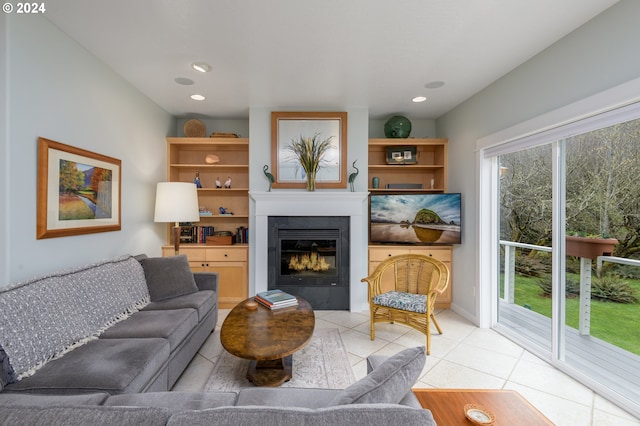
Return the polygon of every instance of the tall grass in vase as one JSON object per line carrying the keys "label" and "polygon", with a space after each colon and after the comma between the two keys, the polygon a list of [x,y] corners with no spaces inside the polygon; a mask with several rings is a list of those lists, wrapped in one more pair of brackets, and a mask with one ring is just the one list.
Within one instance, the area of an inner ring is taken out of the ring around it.
{"label": "tall grass in vase", "polygon": [[306,189],[309,191],[315,191],[316,177],[317,173],[320,168],[327,150],[331,147],[332,136],[324,140],[320,140],[320,134],[316,133],[313,137],[306,137],[301,135],[297,140],[293,138],[288,148],[296,157],[306,174]]}

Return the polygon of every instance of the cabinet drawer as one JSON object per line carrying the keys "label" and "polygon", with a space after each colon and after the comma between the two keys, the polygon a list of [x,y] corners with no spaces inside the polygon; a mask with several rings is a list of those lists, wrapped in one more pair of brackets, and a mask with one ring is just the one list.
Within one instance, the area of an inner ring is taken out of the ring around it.
{"label": "cabinet drawer", "polygon": [[451,248],[447,247],[437,248],[432,247],[424,248],[399,248],[396,247],[392,248],[369,248],[369,262],[379,262],[385,260],[389,257],[404,254],[420,254],[430,256],[444,262],[451,262],[452,258],[451,252]]}
{"label": "cabinet drawer", "polygon": [[198,262],[206,260],[206,254],[205,250],[196,248],[180,247],[180,255],[186,255],[190,262]]}
{"label": "cabinet drawer", "polygon": [[239,249],[221,248],[219,249],[206,249],[206,260],[209,261],[247,261],[247,249]]}
{"label": "cabinet drawer", "polygon": [[379,262],[385,260],[390,257],[403,254],[407,254],[411,251],[409,249],[399,248],[370,248],[369,251],[369,258],[370,262]]}
{"label": "cabinet drawer", "polygon": [[443,262],[451,262],[452,259],[451,250],[450,248],[429,248],[427,249],[413,249],[409,251],[413,254],[421,254],[433,257]]}

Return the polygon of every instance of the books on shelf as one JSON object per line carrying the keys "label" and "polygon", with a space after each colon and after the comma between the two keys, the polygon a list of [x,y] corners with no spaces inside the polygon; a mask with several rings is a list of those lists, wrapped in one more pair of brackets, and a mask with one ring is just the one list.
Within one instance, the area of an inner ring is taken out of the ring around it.
{"label": "books on shelf", "polygon": [[247,244],[248,242],[248,228],[244,227],[245,226],[241,226],[236,229],[235,242],[239,244]]}
{"label": "books on shelf", "polygon": [[279,289],[274,289],[276,290],[271,290],[257,293],[254,298],[257,302],[270,309],[274,310],[287,307],[295,306],[299,305],[296,297]]}
{"label": "books on shelf", "polygon": [[214,231],[214,226],[201,226],[185,225],[181,225],[181,233],[180,237],[181,243],[196,243],[201,244],[206,242],[207,237],[213,235]]}

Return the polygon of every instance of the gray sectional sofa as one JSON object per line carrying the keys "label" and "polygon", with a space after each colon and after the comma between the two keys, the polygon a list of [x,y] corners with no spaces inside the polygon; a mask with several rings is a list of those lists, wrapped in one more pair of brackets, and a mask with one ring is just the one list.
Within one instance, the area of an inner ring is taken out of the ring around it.
{"label": "gray sectional sofa", "polygon": [[426,357],[424,347],[409,348],[389,358],[368,357],[368,375],[344,390],[296,388],[246,388],[238,392],[158,392],[112,395],[101,393],[66,396],[0,393],[0,425],[49,425],[53,424],[84,425],[220,425],[305,426],[346,425],[399,424],[405,426],[421,425],[435,426],[431,412],[421,408],[417,400],[410,390],[423,368]]}
{"label": "gray sectional sofa", "polygon": [[369,357],[367,376],[344,390],[287,388],[248,388],[237,392],[168,392],[217,323],[217,274],[191,273],[185,257],[151,258],[143,256],[124,256],[76,269],[52,274],[12,286],[0,292],[0,425],[212,425],[368,425],[372,424],[435,425],[430,411],[421,408],[411,389],[423,368],[426,357],[424,347],[410,348],[390,358]]}
{"label": "gray sectional sofa", "polygon": [[13,393],[31,393],[74,394],[104,392],[110,394],[121,394],[170,390],[214,328],[218,319],[217,294],[217,273],[192,273],[185,256],[158,258],[128,255],[71,270],[58,272],[21,283],[0,291],[0,362],[2,366],[0,390]]}

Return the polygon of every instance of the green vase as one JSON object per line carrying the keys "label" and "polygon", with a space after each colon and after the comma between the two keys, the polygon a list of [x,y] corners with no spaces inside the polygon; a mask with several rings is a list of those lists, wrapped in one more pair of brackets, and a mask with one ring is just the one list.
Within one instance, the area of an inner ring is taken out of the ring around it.
{"label": "green vase", "polygon": [[411,132],[411,123],[409,119],[403,116],[393,116],[385,123],[384,128],[384,133],[387,138],[408,138]]}

